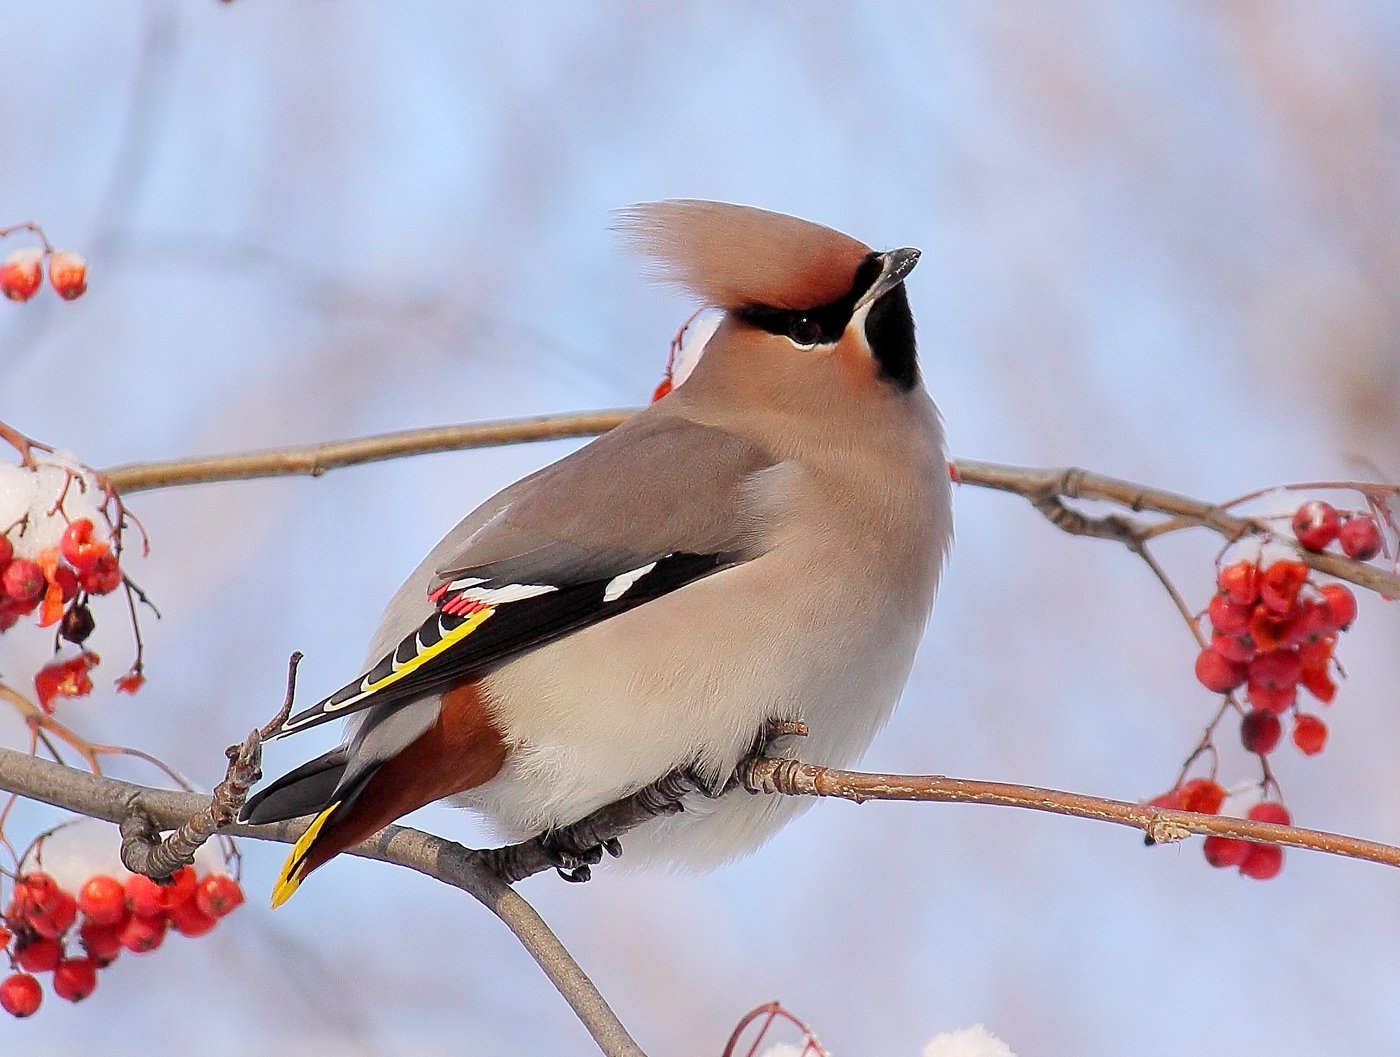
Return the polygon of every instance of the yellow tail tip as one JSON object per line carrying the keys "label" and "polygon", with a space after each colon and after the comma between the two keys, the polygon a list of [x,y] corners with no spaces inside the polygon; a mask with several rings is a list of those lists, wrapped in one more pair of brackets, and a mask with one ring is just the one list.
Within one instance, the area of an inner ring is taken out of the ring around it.
{"label": "yellow tail tip", "polygon": [[306,857],[316,841],[329,816],[341,805],[337,800],[321,811],[294,845],[280,872],[271,897],[271,907],[275,909],[285,903],[298,889],[306,871]]}

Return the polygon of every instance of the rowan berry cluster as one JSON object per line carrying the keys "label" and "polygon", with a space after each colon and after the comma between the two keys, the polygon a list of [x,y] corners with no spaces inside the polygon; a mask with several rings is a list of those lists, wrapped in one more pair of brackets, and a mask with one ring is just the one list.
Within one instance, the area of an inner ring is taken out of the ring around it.
{"label": "rowan berry cluster", "polygon": [[1241,689],[1250,707],[1241,719],[1240,734],[1244,749],[1263,756],[1273,752],[1282,739],[1284,716],[1292,716],[1294,745],[1306,755],[1315,755],[1324,749],[1328,728],[1318,716],[1302,711],[1297,701],[1300,687],[1321,703],[1330,704],[1336,693],[1333,656],[1338,636],[1350,627],[1357,613],[1357,601],[1351,590],[1341,583],[1315,584],[1304,563],[1283,559],[1265,565],[1247,560],[1222,567],[1217,578],[1218,590],[1206,610],[1212,631],[1210,644],[1198,656],[1195,668],[1197,679],[1208,689],[1222,694]]}
{"label": "rowan berry cluster", "polygon": [[71,301],[81,296],[87,290],[87,263],[81,255],[69,250],[54,250],[38,247],[25,247],[11,252],[0,264],[0,293],[12,301],[26,302],[36,295],[41,287],[46,257],[49,283],[61,298]]}
{"label": "rowan berry cluster", "polygon": [[[34,691],[40,706],[51,713],[58,698],[83,696],[93,689],[91,674],[100,657],[85,646],[96,626],[91,600],[130,585],[122,566],[121,530],[129,520],[125,509],[94,472],[67,457],[55,455],[28,465],[0,465],[0,634],[25,621],[55,630],[55,644],[76,646],[76,652],[57,656],[34,675]],[[119,690],[133,694],[144,682],[139,649],[135,665],[116,682]]]}
{"label": "rowan berry cluster", "polygon": [[193,938],[210,932],[219,920],[245,902],[239,882],[226,873],[211,872],[199,877],[193,867],[184,867],[164,886],[141,875],[129,875],[124,882],[104,873],[88,878],[75,893],[66,890],[49,874],[36,871],[18,876],[0,928],[0,941],[10,957],[13,972],[0,983],[0,1007],[15,1017],[28,1017],[39,1008],[44,993],[37,976],[51,972],[50,987],[58,997],[77,1003],[96,988],[98,971],[112,964],[123,950],[140,954],[160,947],[169,929]]}
{"label": "rowan berry cluster", "polygon": [[[1207,751],[1214,757],[1213,730],[1226,715],[1238,715],[1241,747],[1260,758],[1264,778],[1232,796],[1211,777],[1181,781],[1176,788],[1150,802],[1154,805],[1212,814],[1246,815],[1253,820],[1290,824],[1289,812],[1278,799],[1260,799],[1279,790],[1267,760],[1282,742],[1287,724],[1296,750],[1309,757],[1324,750],[1329,732],[1324,719],[1300,705],[1300,689],[1324,706],[1333,703],[1341,670],[1333,657],[1339,636],[1351,627],[1357,615],[1357,598],[1349,587],[1339,582],[1320,582],[1305,563],[1286,556],[1259,557],[1223,564],[1217,572],[1216,591],[1203,615],[1208,622],[1209,641],[1196,658],[1195,673],[1200,684],[1228,697],[1188,765]],[[1384,536],[1375,516],[1360,512],[1343,513],[1322,500],[1304,502],[1291,517],[1292,532],[1301,548],[1318,553],[1335,544],[1351,559],[1368,562],[1384,551]],[[1242,875],[1265,880],[1279,874],[1284,856],[1280,847],[1211,835],[1203,844],[1203,853],[1210,866],[1238,868]]]}

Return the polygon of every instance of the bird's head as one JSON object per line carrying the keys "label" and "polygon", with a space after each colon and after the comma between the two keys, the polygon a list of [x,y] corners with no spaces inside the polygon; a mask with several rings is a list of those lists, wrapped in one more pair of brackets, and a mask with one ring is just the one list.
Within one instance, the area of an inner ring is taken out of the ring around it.
{"label": "bird's head", "polygon": [[748,207],[706,201],[682,200],[639,205],[621,212],[619,227],[656,266],[657,275],[727,313],[724,322],[708,346],[695,378],[703,385],[771,388],[774,399],[793,398],[804,392],[828,402],[836,395],[890,395],[910,392],[919,385],[914,328],[903,281],[919,259],[919,251],[907,248],[880,252],[836,230],[786,215]]}

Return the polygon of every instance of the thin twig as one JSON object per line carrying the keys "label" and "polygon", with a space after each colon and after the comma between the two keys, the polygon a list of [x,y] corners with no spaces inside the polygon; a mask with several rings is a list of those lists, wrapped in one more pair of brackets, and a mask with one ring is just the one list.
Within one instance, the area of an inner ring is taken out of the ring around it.
{"label": "thin twig", "polygon": [[129,800],[127,814],[120,821],[122,863],[128,869],[160,881],[171,877],[176,870],[193,863],[196,852],[207,841],[236,820],[252,786],[261,776],[261,750],[264,739],[280,728],[291,710],[294,700],[297,668],[303,656],[295,651],[289,659],[286,694],[278,713],[265,727],[251,731],[241,744],[226,749],[228,762],[225,777],[215,788],[212,795],[201,809],[190,814],[169,837],[161,838],[159,829],[137,794]]}

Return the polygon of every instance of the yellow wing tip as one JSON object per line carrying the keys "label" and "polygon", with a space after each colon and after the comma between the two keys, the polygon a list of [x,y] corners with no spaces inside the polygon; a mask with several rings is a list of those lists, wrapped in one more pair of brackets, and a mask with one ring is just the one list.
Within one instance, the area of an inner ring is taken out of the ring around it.
{"label": "yellow wing tip", "polygon": [[340,805],[341,801],[335,801],[318,814],[295,844],[280,872],[271,897],[271,906],[274,910],[284,904],[298,889],[305,873],[306,857],[315,842],[328,818]]}

